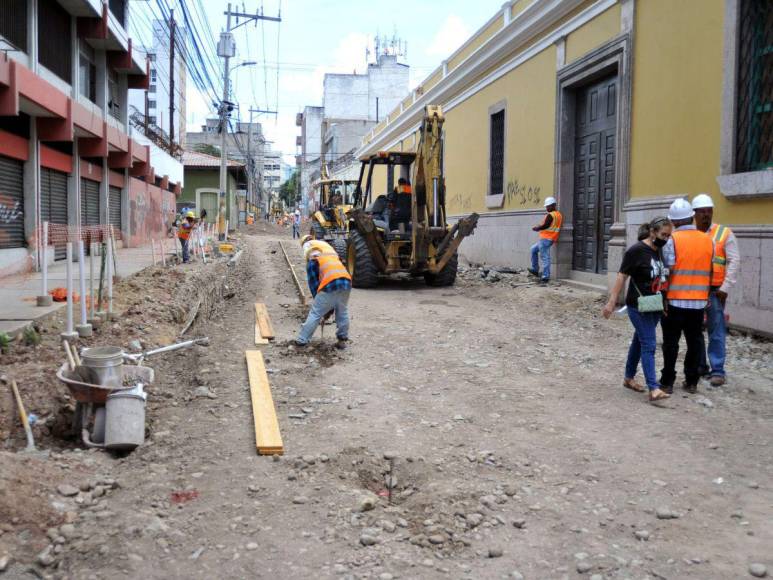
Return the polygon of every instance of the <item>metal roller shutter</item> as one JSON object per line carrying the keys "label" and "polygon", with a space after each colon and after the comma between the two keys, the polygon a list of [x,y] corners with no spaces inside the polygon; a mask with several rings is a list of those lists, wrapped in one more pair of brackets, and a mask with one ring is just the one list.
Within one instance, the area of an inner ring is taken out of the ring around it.
{"label": "metal roller shutter", "polygon": [[23,162],[0,156],[0,249],[20,248],[26,246],[24,231],[24,203],[23,180]]}
{"label": "metal roller shutter", "polygon": [[109,223],[113,226],[116,237],[118,237],[121,231],[122,217],[122,209],[121,205],[122,191],[120,187],[110,186],[109,191]]}
{"label": "metal roller shutter", "polygon": [[[68,225],[67,174],[47,168],[41,168],[40,172],[41,176],[41,220],[53,224]],[[55,260],[61,260],[66,258],[66,245],[63,239],[59,240],[58,232],[50,231],[52,240],[60,242],[55,244]]]}
{"label": "metal roller shutter", "polygon": [[91,180],[81,179],[81,226],[95,225],[99,225],[100,221],[99,209],[100,187],[100,183]]}

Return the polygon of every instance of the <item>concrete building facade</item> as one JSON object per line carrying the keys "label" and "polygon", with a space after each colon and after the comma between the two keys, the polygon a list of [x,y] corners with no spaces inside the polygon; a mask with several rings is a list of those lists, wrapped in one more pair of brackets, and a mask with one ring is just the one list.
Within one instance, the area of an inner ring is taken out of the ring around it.
{"label": "concrete building facade", "polygon": [[462,243],[461,254],[472,262],[525,267],[535,235],[530,228],[542,217],[544,198],[554,194],[565,217],[559,243],[555,249],[556,276],[605,291],[618,269],[624,249],[636,239],[637,226],[656,215],[665,213],[674,199],[707,192],[715,199],[715,220],[734,229],[742,256],[740,279],[729,300],[729,319],[737,325],[773,334],[773,127],[771,55],[773,4],[764,0],[555,0],[511,0],[411,93],[367,136],[358,155],[385,149],[414,149],[424,105],[442,105],[445,113],[444,145],[448,214],[459,216],[475,211],[482,215],[474,236]]}
{"label": "concrete building facade", "polygon": [[72,0],[65,2],[34,0],[8,0],[0,23],[0,41],[10,49],[0,54],[0,276],[39,266],[43,222],[51,223],[50,256],[60,259],[67,241],[92,240],[110,224],[126,245],[138,245],[165,234],[174,214],[175,198],[181,189],[182,167],[172,158],[140,140],[128,125],[128,89],[148,87],[147,62],[134,51],[126,30],[130,16],[126,0]]}
{"label": "concrete building facade", "polygon": [[[171,35],[169,22],[154,20],[153,25],[152,45],[145,49],[149,63],[150,84],[146,90],[132,90],[129,94],[130,116],[134,111],[147,118],[148,123],[157,127],[173,142],[184,148],[186,132],[186,83],[187,77],[186,56],[187,50],[185,29],[175,24],[174,62],[172,67],[171,60]],[[174,107],[170,114],[170,102]]]}

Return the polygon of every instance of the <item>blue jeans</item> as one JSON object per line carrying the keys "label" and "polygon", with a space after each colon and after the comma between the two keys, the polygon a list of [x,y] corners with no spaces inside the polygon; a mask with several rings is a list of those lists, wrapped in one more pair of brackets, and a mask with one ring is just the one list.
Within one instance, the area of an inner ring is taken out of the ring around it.
{"label": "blue jeans", "polygon": [[658,312],[640,312],[635,308],[627,306],[627,313],[635,331],[629,348],[625,371],[625,378],[630,379],[635,378],[640,360],[648,390],[654,390],[660,388],[657,378],[655,361],[656,343],[656,330],[662,314]]}
{"label": "blue jeans", "polygon": [[[725,377],[724,365],[726,356],[726,327],[724,307],[717,295],[715,291],[711,291],[709,298],[707,313],[708,349],[705,348],[705,340],[702,333],[701,363],[700,368],[710,370],[711,376],[718,376]],[[708,350],[708,362],[707,359],[707,352]]]}
{"label": "blue jeans", "polygon": [[293,239],[299,238],[300,236],[300,227],[297,223],[293,223],[292,228]]}
{"label": "blue jeans", "polygon": [[335,320],[337,329],[336,335],[339,340],[344,340],[348,339],[349,324],[348,303],[351,291],[350,289],[331,292],[319,291],[313,301],[308,317],[302,326],[296,342],[303,344],[307,344],[310,340],[323,317],[333,309],[335,312]]}
{"label": "blue jeans", "polygon": [[540,240],[531,247],[531,269],[536,272],[539,272],[538,255],[541,259],[542,265],[542,273],[541,278],[547,281],[550,277],[550,272],[551,260],[550,249],[553,243],[551,240],[540,238]]}
{"label": "blue jeans", "polygon": [[182,255],[183,263],[188,263],[190,258],[189,253],[189,239],[180,238],[180,241],[182,249]]}

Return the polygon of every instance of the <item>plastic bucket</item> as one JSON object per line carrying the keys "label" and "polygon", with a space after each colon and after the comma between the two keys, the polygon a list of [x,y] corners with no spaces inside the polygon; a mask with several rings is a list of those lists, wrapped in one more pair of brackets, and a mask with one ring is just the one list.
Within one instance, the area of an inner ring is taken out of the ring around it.
{"label": "plastic bucket", "polygon": [[114,450],[131,450],[144,443],[145,427],[145,397],[135,392],[119,391],[108,395],[106,404],[105,447]]}
{"label": "plastic bucket", "polygon": [[122,374],[121,369],[124,359],[123,360],[124,351],[119,347],[114,347],[104,346],[84,349],[81,355],[82,359],[83,365],[89,369],[92,376],[92,383],[98,385],[114,388],[122,388]]}

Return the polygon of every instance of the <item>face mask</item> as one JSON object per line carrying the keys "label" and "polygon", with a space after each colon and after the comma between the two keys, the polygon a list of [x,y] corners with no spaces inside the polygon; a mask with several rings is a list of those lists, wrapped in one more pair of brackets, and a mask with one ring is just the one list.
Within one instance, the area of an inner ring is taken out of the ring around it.
{"label": "face mask", "polygon": [[657,248],[661,248],[665,246],[668,240],[657,238],[656,237],[653,241],[654,246]]}

